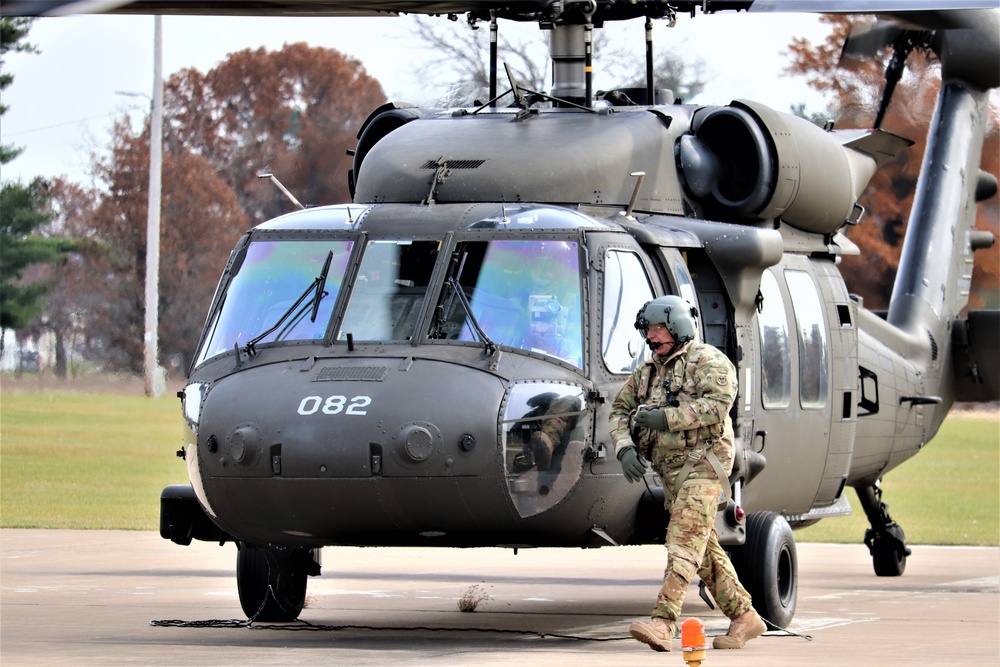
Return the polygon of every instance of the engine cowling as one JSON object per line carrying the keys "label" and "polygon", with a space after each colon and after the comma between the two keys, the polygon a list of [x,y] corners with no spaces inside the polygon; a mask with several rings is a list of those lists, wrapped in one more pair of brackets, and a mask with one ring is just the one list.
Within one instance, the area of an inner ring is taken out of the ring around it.
{"label": "engine cowling", "polygon": [[705,218],[743,221],[779,219],[805,231],[829,234],[857,217],[856,201],[879,166],[912,142],[886,132],[871,130],[835,132],[825,130],[802,118],[778,112],[758,103],[742,100],[725,107],[707,108],[695,115],[690,132],[678,140],[677,157],[686,193],[704,210]]}

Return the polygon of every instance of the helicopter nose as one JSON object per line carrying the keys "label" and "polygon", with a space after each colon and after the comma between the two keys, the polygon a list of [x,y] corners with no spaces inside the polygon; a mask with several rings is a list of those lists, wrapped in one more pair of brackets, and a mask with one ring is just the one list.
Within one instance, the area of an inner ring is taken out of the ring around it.
{"label": "helicopter nose", "polygon": [[[497,433],[496,417],[503,395],[503,386],[495,378],[476,369],[424,360],[407,364],[402,370],[375,359],[352,360],[352,365],[337,360],[312,369],[307,378],[294,367],[274,364],[245,371],[238,382],[228,377],[216,382],[206,401],[200,431],[201,451],[206,475],[219,477],[305,479],[478,475],[499,465],[494,450],[476,445]],[[272,387],[265,398],[249,387]],[[254,383],[247,383],[246,372],[254,374]],[[455,414],[456,406],[465,406],[462,412]],[[450,382],[440,383],[445,372]]]}

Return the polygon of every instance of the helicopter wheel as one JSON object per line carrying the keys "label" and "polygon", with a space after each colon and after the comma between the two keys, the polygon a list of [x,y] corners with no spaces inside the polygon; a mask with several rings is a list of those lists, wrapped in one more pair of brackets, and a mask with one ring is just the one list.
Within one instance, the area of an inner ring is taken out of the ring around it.
{"label": "helicopter wheel", "polygon": [[753,598],[753,605],[771,630],[788,627],[794,616],[797,598],[797,558],[794,538],[788,522],[781,516],[773,512],[755,512],[746,518],[747,538],[744,545],[733,548],[730,554],[732,562],[741,582]]}
{"label": "helicopter wheel", "polygon": [[259,547],[239,541],[237,557],[237,587],[242,610],[251,621],[272,622],[286,622],[295,620],[301,612],[304,606],[307,583],[307,572],[305,567],[299,567],[301,559],[295,550],[290,554],[279,554],[277,550]]}
{"label": "helicopter wheel", "polygon": [[[900,576],[905,572],[906,560],[909,550],[901,541],[891,536],[883,535],[870,538],[867,534],[865,541],[869,546],[873,561],[874,571],[877,576]],[[872,532],[870,528],[868,532]]]}

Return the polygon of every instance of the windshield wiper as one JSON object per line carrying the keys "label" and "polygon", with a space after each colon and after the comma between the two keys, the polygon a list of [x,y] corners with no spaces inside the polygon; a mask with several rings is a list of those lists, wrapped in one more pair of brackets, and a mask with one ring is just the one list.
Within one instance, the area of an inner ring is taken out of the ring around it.
{"label": "windshield wiper", "polygon": [[485,345],[486,352],[490,355],[494,354],[497,349],[496,345],[489,337],[479,324],[472,310],[469,302],[464,290],[455,278],[449,278],[446,283],[453,291],[453,295],[457,296],[461,305],[465,311],[474,330]]}
{"label": "windshield wiper", "polygon": [[[328,295],[324,290],[333,254],[332,249],[328,254],[321,273],[309,286],[296,301],[277,321],[272,327],[250,340],[244,347],[248,357],[253,358],[256,353],[256,344],[277,330],[291,314],[295,312],[308,296],[313,293],[312,309],[310,322],[315,322],[318,312],[319,305],[322,298]],[[237,352],[239,347],[237,342]]]}
{"label": "windshield wiper", "polygon": [[317,317],[321,299],[327,295],[324,290],[333,254],[333,250],[329,251],[320,275],[317,279],[316,288],[312,305],[312,309],[310,321],[315,322]]}

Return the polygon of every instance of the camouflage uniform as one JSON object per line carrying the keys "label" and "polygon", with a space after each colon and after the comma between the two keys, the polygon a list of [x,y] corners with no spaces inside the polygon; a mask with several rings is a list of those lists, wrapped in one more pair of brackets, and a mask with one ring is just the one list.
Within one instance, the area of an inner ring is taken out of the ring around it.
{"label": "camouflage uniform", "polygon": [[[663,482],[666,509],[670,515],[666,536],[667,562],[663,585],[651,616],[675,624],[679,618],[684,597],[695,574],[701,577],[727,617],[734,620],[752,608],[750,596],[740,583],[727,555],[720,545],[714,526],[719,501],[729,480],[719,480],[705,454],[709,447],[727,474],[733,469],[733,432],[729,412],[737,393],[736,371],[729,359],[713,346],[692,341],[679,346],[666,357],[655,356],[635,370],[615,398],[611,413],[611,433],[617,453],[626,447],[635,445],[643,457],[649,460]],[[631,417],[640,404],[663,409],[666,415],[668,430],[639,429],[634,443],[630,430]],[[678,490],[678,476],[690,457],[697,460]],[[664,406],[666,399],[665,382],[679,402],[679,407]]]}
{"label": "camouflage uniform", "polygon": [[530,440],[525,444],[523,453],[515,457],[513,471],[518,474],[536,466],[541,471],[546,471],[553,467],[558,472],[561,457],[579,420],[579,414],[582,408],[580,399],[575,396],[560,396],[552,392],[547,392],[528,399],[528,405],[533,408],[510,431],[513,442],[517,442],[521,426],[529,418],[542,417],[531,424]]}

